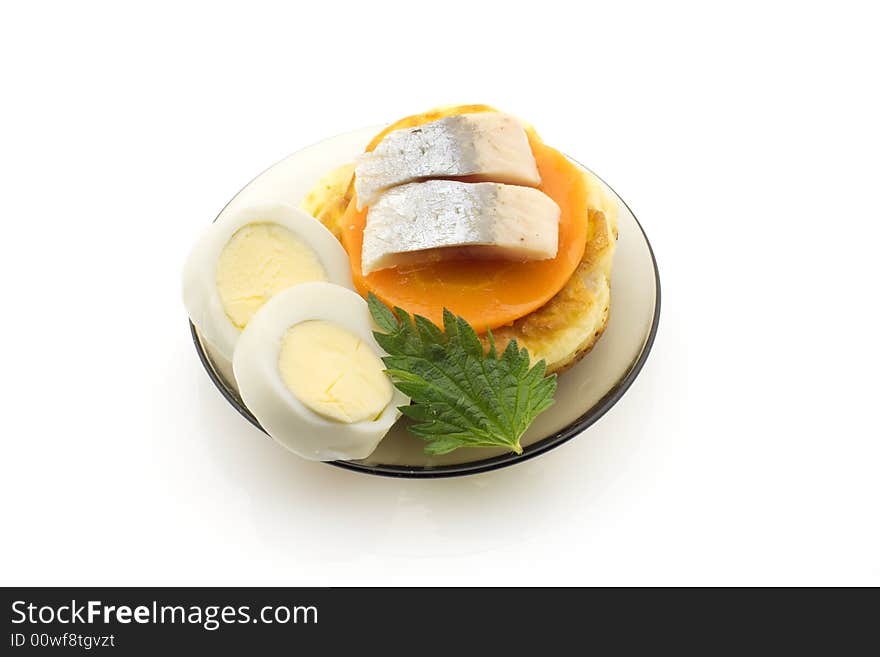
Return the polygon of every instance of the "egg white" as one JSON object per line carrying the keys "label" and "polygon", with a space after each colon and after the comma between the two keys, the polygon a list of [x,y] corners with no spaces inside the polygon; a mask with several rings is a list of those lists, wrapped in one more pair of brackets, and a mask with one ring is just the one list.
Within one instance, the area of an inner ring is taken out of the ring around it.
{"label": "egg white", "polygon": [[370,455],[401,414],[397,408],[409,403],[408,397],[394,387],[390,401],[377,418],[348,424],[327,419],[307,408],[284,384],[279,367],[279,357],[284,336],[290,327],[308,320],[324,320],[335,323],[356,335],[380,357],[387,355],[376,342],[372,334],[373,327],[367,304],[357,293],[343,287],[324,282],[308,282],[287,289],[272,297],[252,318],[242,333],[235,350],[233,361],[233,371],[243,401],[269,435],[286,448],[306,459],[322,461],[362,459]]}
{"label": "egg white", "polygon": [[235,233],[246,225],[260,223],[276,224],[289,230],[314,251],[323,267],[330,283],[353,289],[348,256],[337,239],[319,222],[302,210],[288,204],[275,202],[249,205],[223,216],[206,229],[193,248],[185,264],[183,276],[183,294],[185,307],[191,320],[198,328],[202,337],[226,359],[231,360],[242,331],[230,320],[226,313],[217,288],[217,264],[222,252]]}

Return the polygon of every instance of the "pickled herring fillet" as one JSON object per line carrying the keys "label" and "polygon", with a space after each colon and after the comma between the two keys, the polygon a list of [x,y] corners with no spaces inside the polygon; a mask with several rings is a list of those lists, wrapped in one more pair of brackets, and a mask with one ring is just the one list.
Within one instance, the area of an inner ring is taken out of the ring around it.
{"label": "pickled herring fillet", "polygon": [[511,116],[496,111],[449,116],[420,126],[392,131],[374,149],[359,158],[355,172],[355,186],[358,210],[373,203],[383,191],[397,185],[424,179],[475,175],[495,182],[534,186],[540,184],[540,176],[525,132],[520,122]]}
{"label": "pickled herring fillet", "polygon": [[517,260],[541,260],[555,257],[557,253],[560,208],[549,196],[534,188],[496,183],[468,183],[444,180],[433,180],[399,186],[384,193],[367,211],[362,250],[362,269],[364,275],[382,269],[441,260],[456,257],[481,257]]}

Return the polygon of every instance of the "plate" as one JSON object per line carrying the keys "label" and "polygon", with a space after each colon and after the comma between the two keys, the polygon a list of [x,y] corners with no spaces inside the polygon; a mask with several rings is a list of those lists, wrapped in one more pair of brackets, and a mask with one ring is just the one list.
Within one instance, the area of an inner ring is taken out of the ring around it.
{"label": "plate", "polygon": [[[522,438],[523,451],[520,455],[489,448],[463,448],[446,455],[432,456],[423,453],[424,443],[407,432],[402,417],[367,460],[328,462],[333,466],[375,475],[418,478],[462,476],[508,466],[535,457],[577,436],[595,422],[618,401],[635,380],[647,359],[657,331],[660,309],[660,281],[654,254],[643,229],[623,200],[606,184],[608,189],[619,204],[618,239],[612,272],[610,317],[604,334],[592,351],[571,368],[559,375],[555,404],[537,418]],[[373,126],[328,139],[297,152],[262,173],[237,194],[221,212],[218,218],[252,203],[279,201],[298,205],[324,174],[354,159],[383,126]],[[210,378],[230,404],[249,422],[262,430],[257,420],[242,402],[236,387],[230,362],[218,354],[203,340],[194,326],[189,324],[197,352]]]}

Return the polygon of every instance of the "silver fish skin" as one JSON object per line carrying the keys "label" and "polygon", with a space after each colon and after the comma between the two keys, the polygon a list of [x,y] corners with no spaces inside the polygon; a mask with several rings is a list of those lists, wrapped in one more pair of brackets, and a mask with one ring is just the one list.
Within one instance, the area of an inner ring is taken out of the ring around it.
{"label": "silver fish skin", "polygon": [[444,180],[432,180],[402,185],[388,190],[368,209],[362,244],[362,271],[364,275],[381,269],[430,262],[458,256],[497,258],[525,261],[553,258],[557,255],[560,208],[549,196],[534,188],[496,183],[468,183]]}
{"label": "silver fish skin", "polygon": [[480,175],[497,182],[533,186],[540,184],[540,176],[523,125],[512,116],[497,112],[482,112],[449,116],[420,126],[392,131],[370,152],[363,154],[358,160],[355,172],[355,186],[358,210],[373,203],[383,191],[397,185],[428,178]]}

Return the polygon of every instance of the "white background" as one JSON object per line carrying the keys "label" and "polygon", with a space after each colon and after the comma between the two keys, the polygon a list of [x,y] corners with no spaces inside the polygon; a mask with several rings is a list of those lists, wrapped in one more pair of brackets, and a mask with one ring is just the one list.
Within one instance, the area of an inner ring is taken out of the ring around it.
{"label": "white background", "polygon": [[[5,4],[0,15],[0,103],[2,415],[0,584],[278,584],[880,584],[878,368],[878,20],[865,3],[698,3],[450,2],[209,3]],[[656,345],[643,373],[621,402],[585,434],[538,459],[505,470],[461,480],[401,481],[364,476],[297,459],[248,426],[216,392],[195,356],[181,302],[180,270],[193,239],[242,185],[283,156],[328,136],[446,103],[490,102],[531,121],[547,141],[574,155],[611,183],[638,215],[656,250],[663,286],[663,310]]]}

